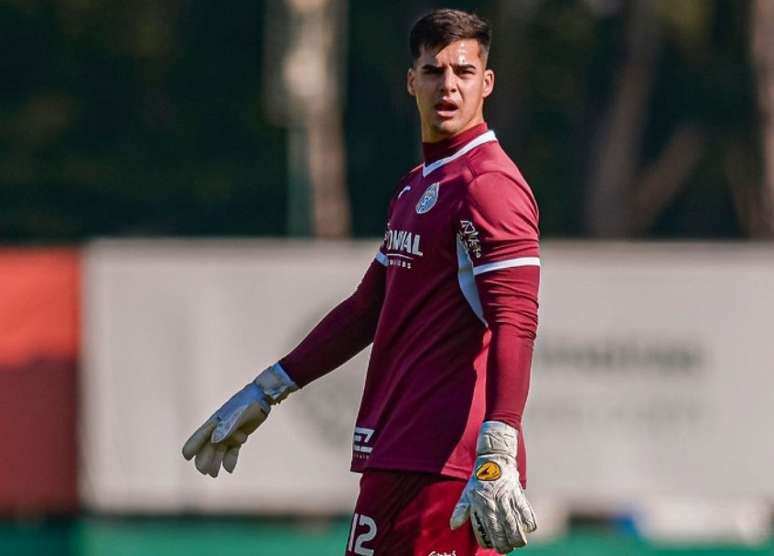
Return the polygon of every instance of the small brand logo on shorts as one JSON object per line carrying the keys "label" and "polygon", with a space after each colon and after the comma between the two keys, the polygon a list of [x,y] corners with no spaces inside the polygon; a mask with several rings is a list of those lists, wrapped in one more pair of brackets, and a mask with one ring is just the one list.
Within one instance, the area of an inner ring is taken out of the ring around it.
{"label": "small brand logo on shorts", "polygon": [[480,465],[476,471],[476,476],[479,480],[486,481],[493,481],[499,479],[501,475],[501,468],[497,463],[493,462],[486,462]]}
{"label": "small brand logo on shorts", "polygon": [[424,214],[430,211],[435,205],[438,199],[439,185],[440,182],[435,182],[426,189],[416,206],[416,214]]}
{"label": "small brand logo on shorts", "polygon": [[453,550],[449,552],[445,552],[437,551],[434,550],[429,553],[428,556],[457,556],[456,550]]}

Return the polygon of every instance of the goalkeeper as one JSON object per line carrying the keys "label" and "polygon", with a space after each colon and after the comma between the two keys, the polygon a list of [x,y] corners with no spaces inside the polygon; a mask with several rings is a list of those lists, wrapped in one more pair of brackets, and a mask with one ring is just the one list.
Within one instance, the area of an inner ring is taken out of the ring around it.
{"label": "goalkeeper", "polygon": [[218,409],[187,441],[182,452],[203,473],[216,477],[221,467],[233,472],[242,444],[269,415],[271,407],[373,344],[363,395],[354,433],[351,470],[363,474],[345,554],[385,556],[443,554],[461,556],[506,553],[527,543],[527,534],[536,529],[535,516],[525,496],[526,476],[522,415],[527,396],[537,319],[539,273],[538,210],[529,186],[484,121],[483,106],[494,87],[494,72],[486,66],[490,43],[490,24],[473,14],[447,9],[433,11],[415,23],[409,41],[413,61],[407,73],[407,91],[414,97],[420,119],[424,162],[399,181],[388,209],[384,241],[354,294],[334,308],[293,351],[272,365]]}

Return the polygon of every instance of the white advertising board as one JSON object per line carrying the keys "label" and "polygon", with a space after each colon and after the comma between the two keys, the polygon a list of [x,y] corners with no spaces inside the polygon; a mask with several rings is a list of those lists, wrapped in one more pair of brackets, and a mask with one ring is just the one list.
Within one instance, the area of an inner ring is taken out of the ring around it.
{"label": "white advertising board", "polygon": [[[82,377],[82,499],[89,508],[110,511],[205,511],[323,513],[352,511],[359,477],[348,470],[352,430],[367,363],[367,352],[283,402],[244,448],[235,474],[203,478],[179,453],[184,439],[233,391],[294,346],[331,306],[351,293],[373,257],[378,243],[183,241],[128,242],[102,241],[87,247],[84,261],[84,347]],[[529,453],[529,488],[531,496],[599,508],[634,506],[660,496],[774,497],[774,441],[774,249],[756,245],[547,243],[543,246],[540,322],[525,426]]]}

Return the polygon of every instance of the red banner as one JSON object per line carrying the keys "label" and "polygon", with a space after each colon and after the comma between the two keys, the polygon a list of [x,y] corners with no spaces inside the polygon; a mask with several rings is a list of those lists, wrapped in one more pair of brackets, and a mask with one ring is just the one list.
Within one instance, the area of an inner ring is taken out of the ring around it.
{"label": "red banner", "polygon": [[57,249],[0,249],[0,439],[0,512],[4,514],[57,513],[72,511],[77,507],[76,379],[79,345],[79,256],[75,250]]}

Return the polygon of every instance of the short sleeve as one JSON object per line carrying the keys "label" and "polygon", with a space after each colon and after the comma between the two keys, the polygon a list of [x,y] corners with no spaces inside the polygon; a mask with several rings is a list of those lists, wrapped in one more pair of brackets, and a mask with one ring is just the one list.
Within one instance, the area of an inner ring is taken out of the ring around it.
{"label": "short sleeve", "polygon": [[527,185],[499,172],[491,172],[479,176],[468,185],[460,207],[457,234],[471,261],[474,275],[505,268],[540,265],[539,245],[538,210],[532,193]]}

